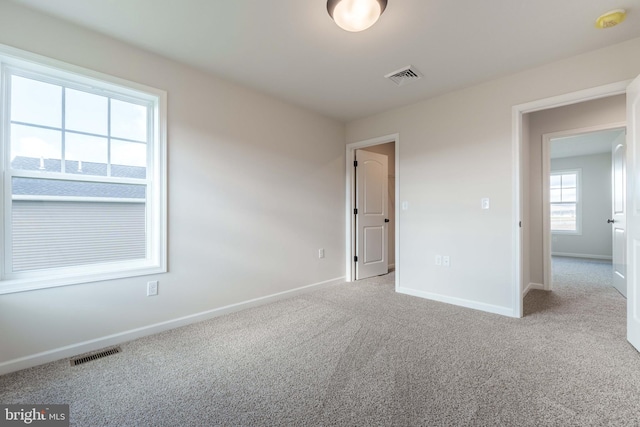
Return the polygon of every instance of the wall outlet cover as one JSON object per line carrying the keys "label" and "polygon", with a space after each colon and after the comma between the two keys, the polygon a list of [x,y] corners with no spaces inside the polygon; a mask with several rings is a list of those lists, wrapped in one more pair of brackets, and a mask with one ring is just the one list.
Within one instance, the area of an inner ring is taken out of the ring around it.
{"label": "wall outlet cover", "polygon": [[147,296],[154,296],[158,295],[158,281],[151,281],[147,282]]}

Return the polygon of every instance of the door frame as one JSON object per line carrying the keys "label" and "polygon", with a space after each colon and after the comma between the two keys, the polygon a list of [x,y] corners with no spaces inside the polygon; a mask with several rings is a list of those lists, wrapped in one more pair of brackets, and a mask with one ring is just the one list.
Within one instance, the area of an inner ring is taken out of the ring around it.
{"label": "door frame", "polygon": [[[528,239],[524,236],[523,229],[529,226],[524,222],[529,219],[528,213],[523,210],[523,185],[525,181],[521,171],[525,170],[523,163],[523,118],[524,114],[593,100],[622,94],[626,94],[627,87],[633,80],[627,80],[618,82],[525,103],[512,106],[512,192],[513,196],[512,215],[512,283],[513,311],[514,317],[523,317],[523,302],[525,291],[523,280],[523,274],[525,261],[523,257],[523,244],[529,244]],[[632,171],[627,171],[627,177],[631,176]]]}
{"label": "door frame", "polygon": [[550,199],[549,176],[551,172],[551,140],[563,137],[583,135],[601,131],[620,129],[626,129],[626,122],[614,122],[612,123],[592,126],[543,134],[542,157],[542,171],[543,223],[543,289],[549,291],[553,290],[552,277],[552,236],[550,220]]}
{"label": "door frame", "polygon": [[395,161],[395,198],[394,202],[395,218],[395,238],[394,242],[395,248],[395,288],[398,289],[400,280],[400,212],[398,203],[400,192],[400,135],[396,133],[361,141],[347,144],[346,147],[346,161],[345,204],[346,208],[345,215],[345,249],[346,281],[351,282],[355,280],[355,266],[353,259],[355,253],[356,241],[355,230],[356,232],[355,216],[352,214],[355,207],[354,193],[355,183],[355,176],[353,163],[355,158],[355,153],[357,149],[389,143],[394,143]]}

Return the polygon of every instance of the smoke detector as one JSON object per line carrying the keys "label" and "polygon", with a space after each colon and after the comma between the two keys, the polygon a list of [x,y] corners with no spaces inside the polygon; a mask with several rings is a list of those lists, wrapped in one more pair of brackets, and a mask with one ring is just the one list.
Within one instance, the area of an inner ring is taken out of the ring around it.
{"label": "smoke detector", "polygon": [[615,9],[607,12],[596,19],[596,27],[602,29],[614,27],[624,21],[626,17],[626,11],[623,9]]}
{"label": "smoke detector", "polygon": [[384,76],[385,78],[389,79],[399,86],[403,86],[404,85],[420,79],[423,77],[422,73],[412,66],[410,65],[390,73]]}

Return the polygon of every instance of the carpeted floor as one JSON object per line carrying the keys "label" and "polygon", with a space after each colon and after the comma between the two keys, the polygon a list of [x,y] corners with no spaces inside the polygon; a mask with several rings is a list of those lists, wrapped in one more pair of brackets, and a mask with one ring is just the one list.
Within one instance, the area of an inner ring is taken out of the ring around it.
{"label": "carpeted floor", "polygon": [[608,283],[611,264],[559,259],[554,260],[555,292],[533,291],[525,298],[526,318],[513,319],[394,293],[393,274],[356,283],[336,285],[300,296],[123,344],[122,353],[73,368],[65,360],[0,377],[0,403],[70,403],[72,426],[308,426],[324,425],[364,426],[379,425],[410,426],[629,426],[640,425],[640,354],[625,341],[625,301]]}

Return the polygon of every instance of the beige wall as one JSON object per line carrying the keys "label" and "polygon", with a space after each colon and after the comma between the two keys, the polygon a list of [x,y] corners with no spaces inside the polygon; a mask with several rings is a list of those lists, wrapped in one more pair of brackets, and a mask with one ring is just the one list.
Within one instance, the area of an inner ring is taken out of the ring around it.
{"label": "beige wall", "polygon": [[[344,276],[344,124],[100,35],[6,2],[0,2],[0,43],[168,91],[168,198],[169,274],[114,280],[0,296],[0,373],[18,366],[14,362],[82,343],[97,347],[107,342],[99,340],[112,335],[149,332],[143,328]],[[147,280],[159,280],[159,296],[145,297]],[[325,248],[326,259],[318,259],[318,248]],[[169,328],[173,323],[159,325],[158,328]]]}
{"label": "beige wall", "polygon": [[388,228],[389,232],[388,237],[388,256],[390,268],[395,265],[395,143],[388,143],[364,148],[363,150],[385,155],[388,157],[388,210],[389,220]]}
{"label": "beige wall", "polygon": [[[515,238],[513,234],[515,217],[514,208],[514,160],[512,133],[512,108],[516,105],[633,78],[640,73],[640,38],[457,91],[402,108],[347,123],[347,144],[398,132],[400,136],[400,189],[397,197],[399,202],[408,201],[409,209],[400,213],[400,290],[412,294],[514,316],[515,301],[520,298],[514,271]],[[451,268],[435,266],[434,258],[436,254],[451,255]],[[483,196],[491,198],[491,210],[480,210],[480,200]]]}
{"label": "beige wall", "polygon": [[521,257],[522,261],[521,266],[521,291],[523,291],[529,283],[531,274],[529,258],[530,259],[531,248],[529,243],[531,238],[530,216],[531,202],[530,175],[530,159],[531,155],[530,144],[530,115],[525,113],[522,117],[522,132],[520,172],[521,180],[521,219],[523,227],[520,228],[521,232]]}
{"label": "beige wall", "polygon": [[582,103],[550,109],[528,114],[530,127],[529,136],[529,211],[529,221],[530,237],[529,242],[524,241],[523,245],[529,248],[529,277],[525,276],[524,285],[529,283],[540,284],[544,283],[543,236],[542,177],[542,139],[544,134],[623,122],[626,120],[626,98],[623,94]]}

